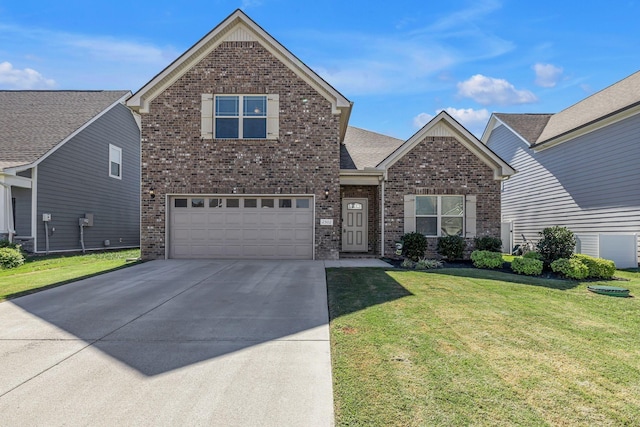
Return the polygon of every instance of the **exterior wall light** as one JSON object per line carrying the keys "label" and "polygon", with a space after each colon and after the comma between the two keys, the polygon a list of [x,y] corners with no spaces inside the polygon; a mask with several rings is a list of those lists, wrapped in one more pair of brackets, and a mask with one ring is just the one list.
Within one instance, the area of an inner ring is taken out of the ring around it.
{"label": "exterior wall light", "polygon": [[328,199],[329,195],[329,189],[325,189],[324,193],[325,197],[325,199]]}
{"label": "exterior wall light", "polygon": [[150,188],[149,193],[150,197],[152,200],[155,199],[155,192],[153,188]]}

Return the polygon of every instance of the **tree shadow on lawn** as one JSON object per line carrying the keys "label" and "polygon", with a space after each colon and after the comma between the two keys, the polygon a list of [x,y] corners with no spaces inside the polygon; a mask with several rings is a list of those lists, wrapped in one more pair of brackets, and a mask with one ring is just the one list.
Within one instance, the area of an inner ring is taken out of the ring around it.
{"label": "tree shadow on lawn", "polygon": [[502,281],[512,283],[533,286],[544,287],[552,289],[563,290],[573,289],[579,286],[582,282],[571,280],[555,277],[551,277],[548,273],[543,273],[543,276],[528,276],[515,274],[502,271],[497,271],[485,269],[480,269],[472,267],[460,268],[448,268],[444,268],[425,271],[425,273],[431,273],[462,277],[466,277],[478,279]]}
{"label": "tree shadow on lawn", "polygon": [[405,297],[414,295],[386,273],[390,271],[398,271],[394,269],[376,268],[328,268],[327,273],[327,285],[330,320],[374,306],[398,300]]}

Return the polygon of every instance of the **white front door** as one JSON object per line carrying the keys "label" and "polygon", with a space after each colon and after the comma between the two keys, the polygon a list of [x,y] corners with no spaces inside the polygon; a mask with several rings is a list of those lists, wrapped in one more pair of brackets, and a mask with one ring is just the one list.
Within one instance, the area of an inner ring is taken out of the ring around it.
{"label": "white front door", "polygon": [[342,251],[368,252],[368,212],[367,199],[356,199],[349,198],[342,201],[342,223],[343,227],[342,238]]}

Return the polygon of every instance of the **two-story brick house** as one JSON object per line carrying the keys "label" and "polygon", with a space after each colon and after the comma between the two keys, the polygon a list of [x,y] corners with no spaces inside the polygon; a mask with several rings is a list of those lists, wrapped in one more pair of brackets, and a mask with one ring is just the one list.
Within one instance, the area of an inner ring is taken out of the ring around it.
{"label": "two-story brick house", "polygon": [[141,192],[141,243],[143,258],[219,258],[338,259],[341,253],[393,254],[395,241],[406,231],[419,230],[434,239],[447,232],[471,238],[478,234],[500,235],[500,181],[515,172],[444,111],[406,142],[347,126],[353,104],[238,9],[131,97],[126,104],[141,116],[142,187]]}

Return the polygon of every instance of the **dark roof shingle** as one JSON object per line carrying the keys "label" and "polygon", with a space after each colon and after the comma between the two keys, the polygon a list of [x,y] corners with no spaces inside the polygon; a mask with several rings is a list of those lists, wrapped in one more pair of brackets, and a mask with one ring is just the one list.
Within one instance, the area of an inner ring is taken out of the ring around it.
{"label": "dark roof shingle", "polygon": [[33,163],[83,125],[130,92],[126,91],[0,91],[0,160],[0,169]]}
{"label": "dark roof shingle", "polygon": [[495,116],[520,135],[531,145],[535,144],[539,136],[540,136],[552,115],[553,114],[517,114],[495,113]]}

